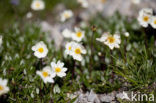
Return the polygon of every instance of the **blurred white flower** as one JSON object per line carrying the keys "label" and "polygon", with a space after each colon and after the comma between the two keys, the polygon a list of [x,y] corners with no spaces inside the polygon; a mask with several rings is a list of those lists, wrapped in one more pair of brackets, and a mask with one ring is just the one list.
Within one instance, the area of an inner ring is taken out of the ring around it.
{"label": "blurred white flower", "polygon": [[28,19],[32,17],[32,13],[30,12],[29,11],[26,15],[26,19],[27,17]]}
{"label": "blurred white flower", "polygon": [[151,19],[150,24],[155,30],[156,28],[156,16],[152,16]]}
{"label": "blurred white flower", "polygon": [[129,37],[129,32],[125,32],[124,35],[127,37]]}
{"label": "blurred white flower", "polygon": [[43,58],[46,57],[46,56],[48,52],[47,46],[45,45],[43,41],[40,41],[40,42],[36,44],[36,45],[32,47],[33,52],[34,50],[34,55],[39,58]]}
{"label": "blurred white flower", "polygon": [[39,88],[36,88],[36,93],[39,94]]}
{"label": "blurred white flower", "polygon": [[3,37],[1,35],[0,38],[0,46],[2,45],[3,39],[2,41]]}
{"label": "blurred white flower", "polygon": [[31,98],[34,98],[34,95],[32,91],[31,96]]}
{"label": "blurred white flower", "polygon": [[26,69],[23,70],[24,75],[28,74],[27,73]]}
{"label": "blurred white flower", "polygon": [[64,29],[62,32],[62,35],[66,38],[71,38],[73,33],[73,32],[68,29]]}
{"label": "blurred white flower", "polygon": [[85,31],[83,31],[79,28],[75,27],[75,31],[72,35],[73,40],[78,41],[76,42],[80,42],[84,37],[85,33]]}
{"label": "blurred white flower", "polygon": [[45,8],[45,4],[43,0],[33,0],[31,6],[32,9],[35,10],[43,10]]}
{"label": "blurred white flower", "polygon": [[83,21],[81,22],[80,23],[80,27],[82,28],[86,28],[88,24],[86,23],[88,22]]}
{"label": "blurred white flower", "polygon": [[144,13],[147,14],[152,15],[153,14],[153,10],[150,8],[144,8],[139,11],[139,15],[144,14]]}
{"label": "blurred white flower", "polygon": [[53,62],[51,62],[52,71],[55,75],[56,77],[56,75],[60,77],[62,77],[66,76],[66,73],[65,73],[67,70],[67,68],[63,67],[64,65],[65,64],[59,61],[57,63]]}
{"label": "blurred white flower", "polygon": [[101,56],[103,54],[100,52],[98,52],[98,56]]}
{"label": "blurred white flower", "polygon": [[145,9],[140,10],[138,18],[138,20],[141,26],[142,25],[144,27],[148,27],[148,25],[150,22],[151,17],[152,15],[152,11],[153,13],[152,9],[148,8],[143,8]]}
{"label": "blurred white flower", "polygon": [[110,63],[110,59],[107,57],[106,56],[105,61],[108,65]]}
{"label": "blurred white flower", "polygon": [[5,67],[3,70],[3,75],[7,75],[5,74],[7,73]]}
{"label": "blurred white flower", "polygon": [[62,23],[63,22],[72,17],[73,16],[73,12],[70,10],[67,10],[63,11],[60,15]]}
{"label": "blurred white flower", "polygon": [[111,49],[117,48],[121,47],[118,45],[121,43],[120,36],[117,34],[111,35],[108,33],[104,33],[101,38],[97,38],[96,40],[97,40],[104,43],[106,45]]}
{"label": "blurred white flower", "polygon": [[7,86],[7,82],[9,82],[5,79],[0,78],[0,96],[8,92],[9,91],[9,87]]}
{"label": "blurred white flower", "polygon": [[35,73],[38,75],[43,79],[44,83],[50,82],[48,83],[54,83],[53,77],[54,78],[55,77],[55,73],[52,72],[51,67],[47,66],[42,69],[44,70],[38,71]]}
{"label": "blurred white flower", "polygon": [[65,46],[66,50],[65,51],[66,54],[71,55],[72,55],[72,51],[73,53],[72,48],[75,43],[76,42],[68,42]]}
{"label": "blurred white flower", "polygon": [[135,41],[133,44],[134,49],[135,48],[139,48],[139,46]]}
{"label": "blurred white flower", "polygon": [[75,60],[82,61],[83,58],[81,54],[86,54],[86,50],[85,49],[81,44],[75,43],[74,43],[72,47],[72,55]]}
{"label": "blurred white flower", "polygon": [[132,3],[136,4],[140,4],[141,0],[131,0],[132,2]]}
{"label": "blurred white flower", "polygon": [[133,45],[129,44],[126,46],[126,50],[129,51],[131,50],[132,46]]}
{"label": "blurred white flower", "polygon": [[87,8],[89,6],[88,1],[89,0],[78,0],[76,1],[82,5],[82,7]]}

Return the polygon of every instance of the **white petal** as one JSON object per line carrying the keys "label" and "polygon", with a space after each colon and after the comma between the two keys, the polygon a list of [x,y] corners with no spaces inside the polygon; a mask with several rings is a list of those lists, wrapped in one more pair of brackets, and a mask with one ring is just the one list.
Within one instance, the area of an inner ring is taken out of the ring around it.
{"label": "white petal", "polygon": [[65,74],[67,73],[61,72],[57,74],[59,77],[63,77],[67,75]]}
{"label": "white petal", "polygon": [[67,68],[62,68],[62,71],[65,72],[67,71]]}
{"label": "white petal", "polygon": [[57,65],[59,65],[59,67],[63,67],[64,65],[65,64],[60,61],[59,62],[58,60]]}
{"label": "white petal", "polygon": [[56,63],[55,62],[51,62],[51,64],[52,68],[56,67]]}
{"label": "white petal", "polygon": [[51,73],[51,78],[54,78],[56,75],[56,73],[54,72]]}

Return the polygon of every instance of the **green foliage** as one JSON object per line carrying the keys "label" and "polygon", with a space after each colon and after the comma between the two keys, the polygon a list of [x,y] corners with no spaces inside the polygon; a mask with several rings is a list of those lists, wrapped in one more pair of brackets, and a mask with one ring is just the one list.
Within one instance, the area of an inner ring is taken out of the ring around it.
{"label": "green foliage", "polygon": [[[74,81],[69,82],[70,80],[70,73],[67,75],[65,79],[61,80],[59,79],[61,78],[56,78],[56,84],[58,83],[61,89],[61,93],[59,94],[54,94],[53,89],[54,84],[44,84],[40,77],[36,75],[36,70],[41,70],[44,66],[49,65],[52,60],[52,58],[55,58],[57,54],[55,47],[52,42],[46,42],[46,38],[45,37],[49,34],[41,32],[39,27],[36,26],[36,24],[32,25],[33,24],[29,25],[29,24],[21,28],[17,25],[16,26],[15,24],[13,29],[7,30],[3,34],[3,43],[1,49],[0,58],[1,56],[0,63],[0,68],[1,66],[0,73],[1,71],[0,77],[5,78],[7,78],[9,82],[8,86],[10,87],[10,91],[7,95],[7,97],[2,95],[1,100],[5,100],[4,102],[14,103],[15,102],[24,101],[29,103],[34,102],[42,103],[43,102],[54,101],[58,103],[58,101],[65,101],[66,92],[72,91],[77,89],[78,87],[76,86],[75,81]],[[49,51],[47,58],[43,59],[43,65],[40,66],[40,60],[33,56],[33,53],[31,49],[32,45],[40,41],[43,41],[48,45]],[[36,93],[36,89],[39,89],[39,94]],[[75,84],[75,85],[71,85],[71,83],[72,82],[72,84]],[[73,86],[73,88],[70,87]]]}
{"label": "green foliage", "polygon": [[[8,85],[10,88],[10,92],[0,98],[6,102],[12,103],[20,101],[30,103],[34,102],[41,103],[48,102],[61,103],[72,102],[75,98],[72,100],[67,97],[67,93],[73,93],[81,89],[85,92],[93,89],[97,93],[108,93],[125,87],[129,90],[142,90],[145,92],[154,92],[152,85],[156,80],[156,66],[155,62],[156,58],[154,43],[154,39],[149,40],[145,39],[145,34],[138,26],[136,20],[132,20],[128,21],[126,17],[122,17],[117,13],[112,17],[104,18],[100,15],[90,21],[91,26],[94,25],[98,28],[94,33],[89,27],[83,28],[86,32],[85,38],[82,42],[88,53],[84,57],[84,62],[79,62],[74,60],[70,57],[64,56],[64,47],[62,47],[57,51],[53,41],[49,42],[47,40],[49,34],[41,31],[40,27],[37,26],[37,24],[25,24],[25,26],[21,26],[21,24],[14,24],[11,29],[5,29],[2,33],[3,39],[3,43],[0,52],[0,77],[7,78],[9,81]],[[49,65],[51,61],[56,61],[54,60],[59,60],[63,61],[68,69],[67,76],[64,78],[55,78],[55,84],[44,84],[41,78],[36,75],[36,70],[41,70],[44,66]],[[103,32],[120,33],[122,42],[119,49],[110,50],[107,46],[97,41],[96,42],[96,38],[100,38]],[[43,41],[47,44],[49,51],[48,56],[41,61],[34,56],[31,47],[39,41]],[[60,93],[54,93],[54,87],[57,85],[60,89]],[[126,37],[122,34],[127,31],[130,32],[130,36]],[[39,93],[35,92],[39,89]]]}

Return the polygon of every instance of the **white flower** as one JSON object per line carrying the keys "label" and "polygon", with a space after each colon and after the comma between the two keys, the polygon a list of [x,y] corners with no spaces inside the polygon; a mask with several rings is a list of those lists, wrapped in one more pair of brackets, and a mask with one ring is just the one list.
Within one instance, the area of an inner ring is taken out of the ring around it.
{"label": "white flower", "polygon": [[80,42],[84,37],[85,33],[85,31],[83,31],[80,29],[76,27],[75,30],[75,31],[72,35],[73,40]]}
{"label": "white flower", "polygon": [[29,11],[26,15],[26,19],[27,17],[28,19],[32,17],[32,13],[30,12]]}
{"label": "white flower", "polygon": [[151,10],[153,9],[145,8],[141,10],[140,10],[138,18],[138,20],[141,26],[142,25],[143,27],[147,27],[150,22],[150,19],[153,11]]}
{"label": "white flower", "polygon": [[120,36],[116,34],[112,35],[111,35],[108,33],[104,33],[101,38],[97,38],[96,40],[97,40],[104,43],[105,45],[109,46],[110,49],[119,48],[120,47],[119,44],[121,43]]}
{"label": "white flower", "polygon": [[73,16],[73,12],[70,10],[66,10],[62,12],[60,16],[61,16],[61,21],[63,22],[72,17]]}
{"label": "white flower", "polygon": [[82,45],[77,43],[74,43],[72,46],[72,55],[75,60],[82,61],[83,58],[81,54],[86,54],[86,51]]}
{"label": "white flower", "polygon": [[55,73],[52,72],[51,67],[47,66],[42,69],[44,70],[38,71],[35,73],[38,75],[43,79],[44,83],[50,82],[48,83],[54,83],[53,77],[54,78],[55,77]]}
{"label": "white flower", "polygon": [[71,38],[73,33],[73,32],[68,29],[64,29],[62,32],[62,35],[66,38]]}
{"label": "white flower", "polygon": [[156,29],[156,16],[152,16],[151,19],[150,23],[153,28]]}
{"label": "white flower", "polygon": [[7,82],[8,82],[5,78],[4,81],[1,77],[0,80],[0,96],[8,92],[9,91],[9,87],[7,86]]}
{"label": "white flower", "polygon": [[53,62],[51,62],[51,64],[52,70],[54,74],[60,77],[62,77],[66,76],[66,73],[65,73],[67,70],[67,68],[63,67],[64,65],[64,63],[60,62],[59,60],[57,63]]}
{"label": "white flower", "polygon": [[139,11],[139,15],[141,15],[145,13],[146,14],[152,15],[153,14],[153,10],[150,8],[144,8]]}
{"label": "white flower", "polygon": [[1,35],[0,38],[0,46],[2,45],[3,39],[2,41],[3,37]]}
{"label": "white flower", "polygon": [[31,6],[32,9],[35,10],[43,10],[45,8],[45,4],[44,1],[40,0],[33,0]]}
{"label": "white flower", "polygon": [[34,55],[39,58],[43,58],[46,57],[46,56],[48,52],[47,46],[45,45],[43,41],[40,41],[40,42],[36,44],[36,45],[32,47],[33,52],[34,50]]}
{"label": "white flower", "polygon": [[129,37],[129,32],[125,32],[124,35],[127,37]]}
{"label": "white flower", "polygon": [[77,0],[79,4],[80,3],[82,6],[82,7],[87,8],[89,6],[88,1],[89,0]]}
{"label": "white flower", "polygon": [[132,3],[137,4],[138,4],[142,1],[140,0],[132,0]]}
{"label": "white flower", "polygon": [[65,53],[69,55],[72,55],[72,51],[73,53],[72,48],[75,43],[76,42],[70,42],[66,44],[65,47],[66,48]]}

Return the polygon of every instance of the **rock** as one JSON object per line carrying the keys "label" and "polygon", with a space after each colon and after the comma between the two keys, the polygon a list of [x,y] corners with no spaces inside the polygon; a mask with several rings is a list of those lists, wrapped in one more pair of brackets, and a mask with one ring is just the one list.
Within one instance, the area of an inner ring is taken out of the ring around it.
{"label": "rock", "polygon": [[84,93],[80,92],[79,91],[78,97],[74,103],[101,103],[97,95],[97,94],[94,93],[92,89],[89,94],[89,92]]}
{"label": "rock", "polygon": [[115,96],[116,92],[114,92],[107,94],[103,94],[99,95],[99,98],[101,102],[111,102],[115,100]]}
{"label": "rock", "polygon": [[97,94],[94,93],[92,89],[91,92],[89,94],[87,99],[89,100],[87,101],[94,103],[92,102],[99,103],[100,103],[100,101],[98,97],[97,98]]}

